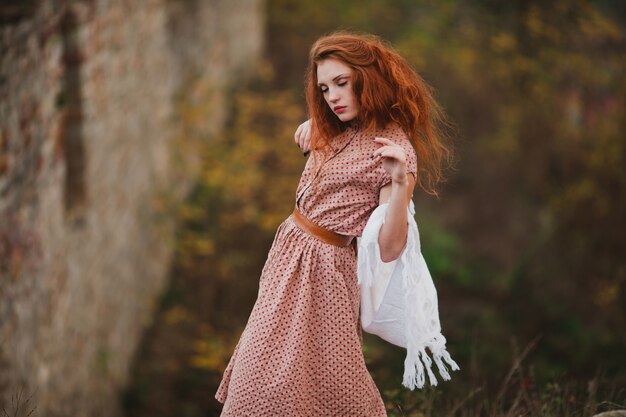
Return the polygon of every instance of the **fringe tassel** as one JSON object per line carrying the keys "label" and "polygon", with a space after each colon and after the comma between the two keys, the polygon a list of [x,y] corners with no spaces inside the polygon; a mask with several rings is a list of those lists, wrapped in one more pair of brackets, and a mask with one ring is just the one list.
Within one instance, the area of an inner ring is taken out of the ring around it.
{"label": "fringe tassel", "polygon": [[443,380],[450,380],[451,377],[446,366],[443,361],[447,362],[451,370],[458,370],[460,369],[456,362],[452,360],[448,352],[444,349],[437,352],[431,352],[433,358],[432,361],[424,348],[415,353],[413,349],[408,351],[404,364],[403,386],[413,391],[416,387],[421,389],[425,384],[425,369],[429,377],[429,382],[431,386],[437,386],[438,381],[432,370],[432,362],[434,361]]}

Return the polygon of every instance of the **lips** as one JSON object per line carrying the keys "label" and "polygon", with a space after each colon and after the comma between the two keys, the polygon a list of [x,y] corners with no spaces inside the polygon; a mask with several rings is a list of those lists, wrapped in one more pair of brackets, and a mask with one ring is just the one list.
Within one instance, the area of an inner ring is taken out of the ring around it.
{"label": "lips", "polygon": [[333,108],[333,109],[335,113],[340,113],[344,111],[347,107],[348,106],[337,106]]}

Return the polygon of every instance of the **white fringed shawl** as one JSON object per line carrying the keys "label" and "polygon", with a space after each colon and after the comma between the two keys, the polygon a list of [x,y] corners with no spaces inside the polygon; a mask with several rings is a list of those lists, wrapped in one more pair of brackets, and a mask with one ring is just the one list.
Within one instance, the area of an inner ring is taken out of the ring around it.
{"label": "white fringed shawl", "polygon": [[[433,359],[443,380],[451,380],[450,375],[444,361],[454,370],[461,369],[445,350],[446,339],[441,333],[436,290],[431,276],[421,252],[418,228],[414,218],[414,205],[411,201],[407,214],[409,223],[407,243],[400,257],[394,261],[386,263],[381,260],[378,242],[378,235],[380,228],[384,222],[388,204],[382,204],[376,208],[367,223],[358,244],[358,281],[361,287],[361,319],[363,331],[374,334],[389,342],[408,349],[404,365],[403,385],[409,389],[422,388],[425,382],[424,369],[428,372],[430,385],[437,386],[437,380],[431,368]],[[432,361],[426,351],[426,347],[430,350]]]}

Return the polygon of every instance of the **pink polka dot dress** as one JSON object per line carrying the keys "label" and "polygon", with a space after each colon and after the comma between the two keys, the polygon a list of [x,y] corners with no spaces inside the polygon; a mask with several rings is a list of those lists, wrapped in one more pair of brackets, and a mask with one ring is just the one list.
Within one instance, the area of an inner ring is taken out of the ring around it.
{"label": "pink polka dot dress", "polygon": [[[356,273],[356,254],[353,246],[339,247],[321,241],[299,228],[289,216],[279,227],[261,273],[258,296],[248,321],[225,371],[215,397],[224,405],[221,416],[244,417],[278,416],[283,417],[382,417],[387,415],[381,396],[365,365],[359,314],[360,294]],[[309,158],[297,188],[296,205],[307,218],[326,229],[345,235],[360,236],[370,215],[378,205],[380,188],[391,181],[380,160],[371,159],[370,155],[378,147],[373,140],[374,136],[385,137],[401,145],[406,151],[409,172],[416,173],[416,154],[404,132],[395,125],[368,135],[350,127],[331,141],[332,150],[322,163],[314,163],[317,153]]]}

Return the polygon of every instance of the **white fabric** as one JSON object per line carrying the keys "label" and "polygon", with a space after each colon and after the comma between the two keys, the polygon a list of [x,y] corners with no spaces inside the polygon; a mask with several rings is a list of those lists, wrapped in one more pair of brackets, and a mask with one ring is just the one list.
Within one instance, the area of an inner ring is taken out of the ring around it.
{"label": "white fabric", "polygon": [[[418,228],[414,218],[414,205],[411,201],[407,214],[409,225],[406,245],[400,257],[394,261],[386,263],[381,260],[378,239],[379,230],[384,223],[388,204],[382,204],[374,210],[358,242],[358,279],[361,289],[361,321],[363,330],[376,335],[391,343],[408,349],[404,365],[403,385],[412,390],[416,387],[420,388],[424,386],[426,369],[431,386],[437,385],[437,380],[431,368],[433,359],[443,380],[451,380],[445,361],[453,371],[461,369],[445,350],[446,339],[441,333],[436,290],[421,251]],[[427,347],[430,351],[432,361],[426,351]]]}

